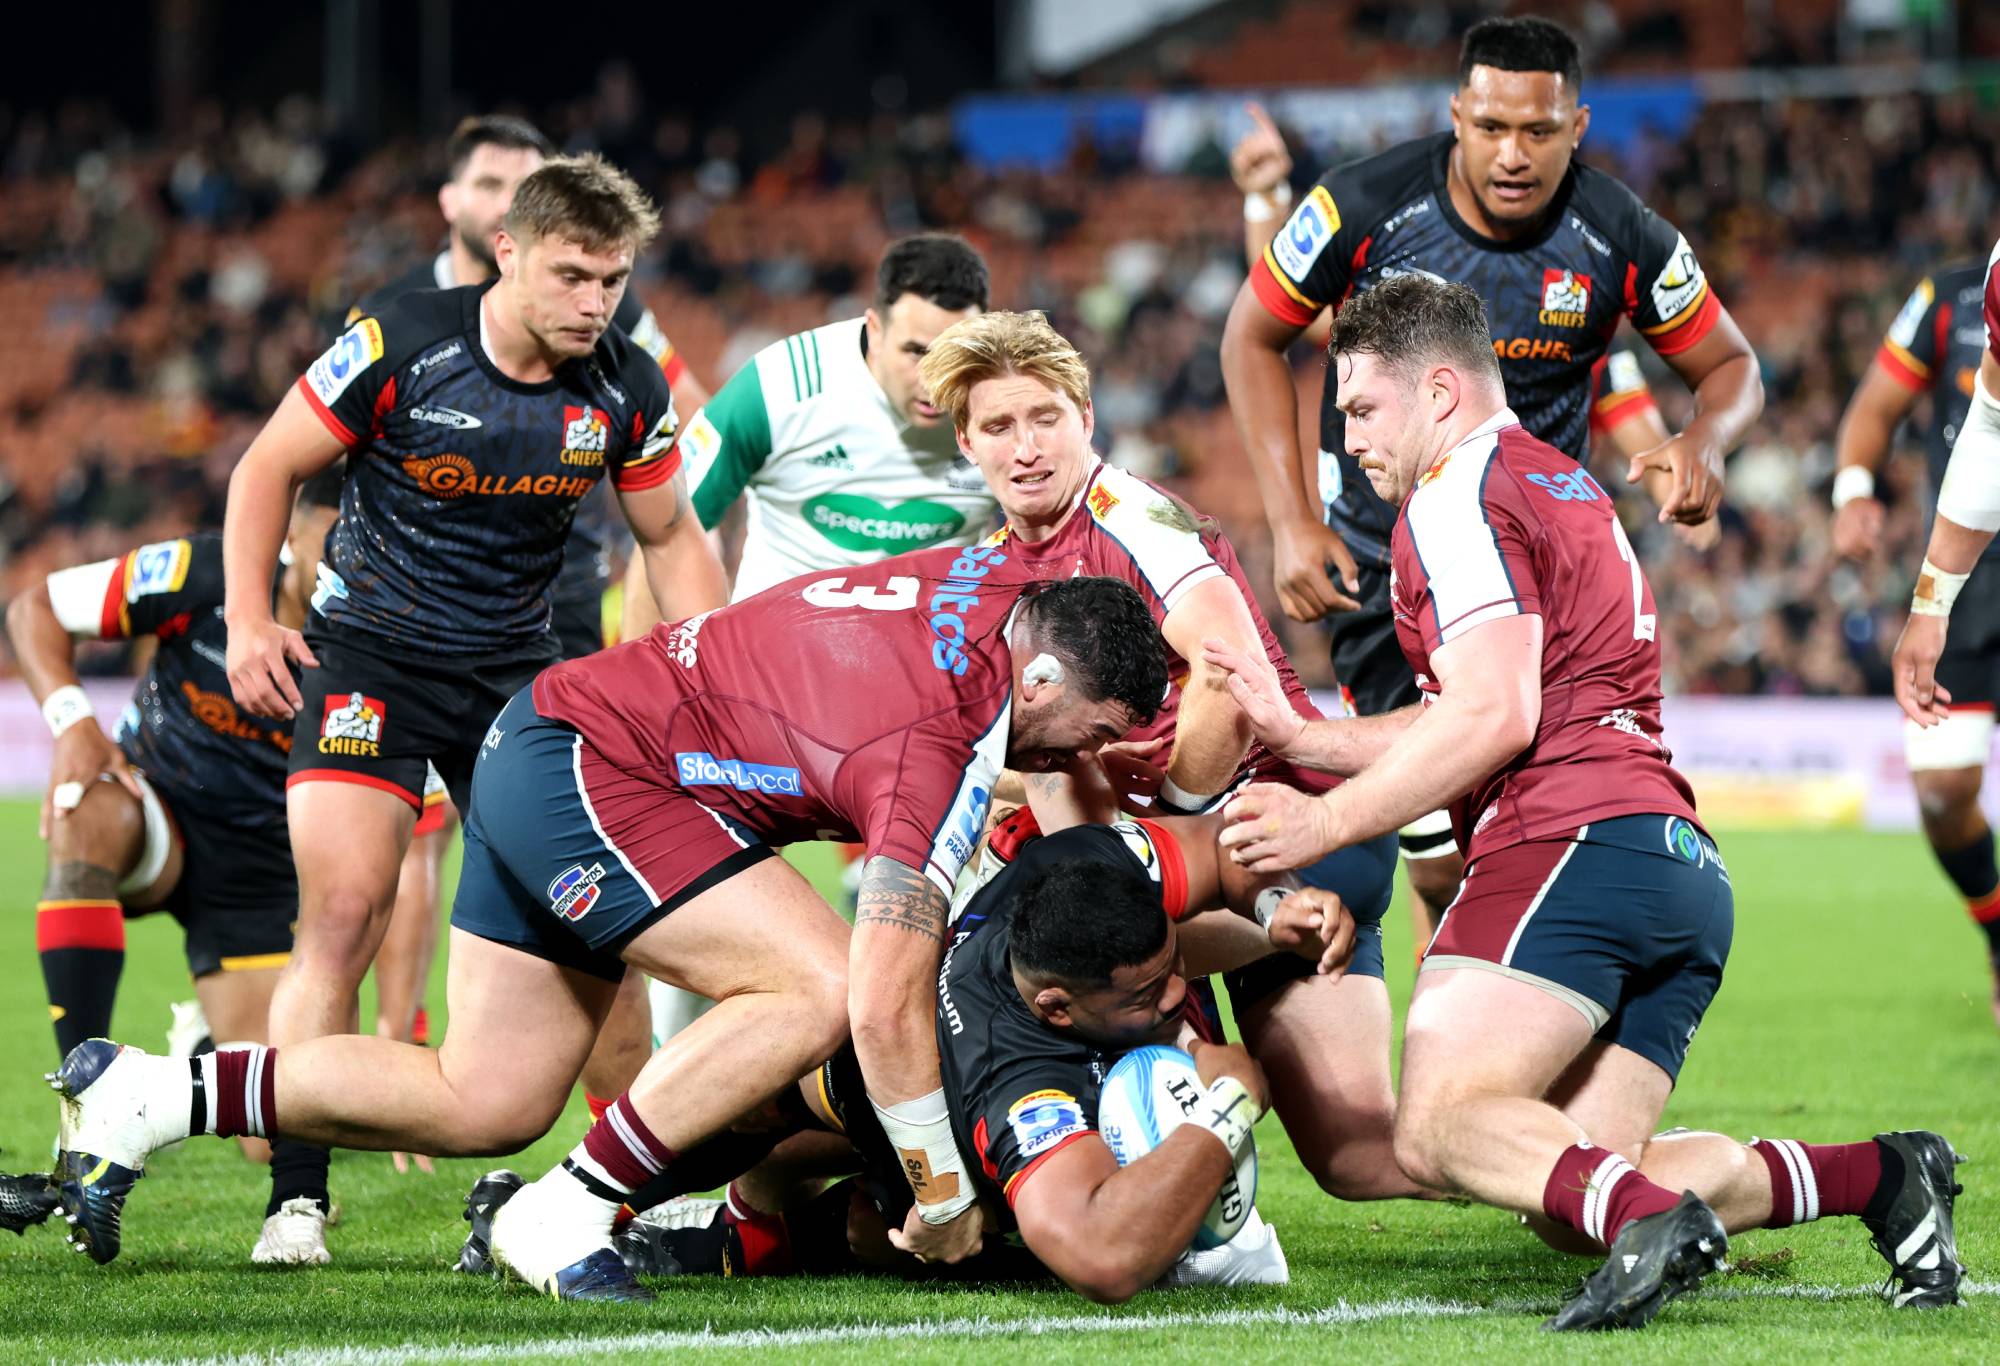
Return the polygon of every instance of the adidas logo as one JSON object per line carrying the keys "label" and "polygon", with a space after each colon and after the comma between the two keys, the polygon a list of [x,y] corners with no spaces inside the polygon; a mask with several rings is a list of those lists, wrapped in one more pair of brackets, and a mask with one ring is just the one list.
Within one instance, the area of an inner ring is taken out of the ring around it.
{"label": "adidas logo", "polygon": [[836,445],[830,449],[809,458],[806,462],[809,466],[850,471],[854,468],[851,459],[842,446]]}

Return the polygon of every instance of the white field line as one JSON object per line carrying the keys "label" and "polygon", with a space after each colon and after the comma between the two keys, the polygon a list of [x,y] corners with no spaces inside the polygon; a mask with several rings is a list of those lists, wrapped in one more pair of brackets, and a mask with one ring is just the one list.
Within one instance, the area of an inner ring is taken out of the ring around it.
{"label": "white field line", "polygon": [[[1402,1297],[1364,1304],[1339,1303],[1315,1310],[1278,1307],[1197,1312],[1160,1312],[1114,1315],[1036,1315],[1017,1318],[957,1317],[926,1322],[858,1323],[799,1329],[663,1330],[578,1338],[552,1338],[502,1343],[405,1344],[392,1347],[313,1348],[279,1353],[128,1360],[114,1366],[402,1366],[406,1363],[496,1362],[535,1358],[572,1359],[614,1353],[655,1353],[725,1349],[780,1349],[838,1345],[982,1339],[1015,1335],[1090,1334],[1113,1335],[1165,1329],[1238,1328],[1260,1326],[1290,1328],[1335,1327],[1383,1320],[1463,1317],[1493,1312],[1546,1313],[1557,1307],[1555,1301],[1510,1301],[1481,1305]],[[1698,1294],[1704,1300],[1802,1299],[1824,1301],[1875,1296],[1876,1286],[1840,1288],[1781,1284],[1715,1288]],[[1963,1289],[1978,1296],[2000,1293],[2000,1282],[1967,1282]]]}

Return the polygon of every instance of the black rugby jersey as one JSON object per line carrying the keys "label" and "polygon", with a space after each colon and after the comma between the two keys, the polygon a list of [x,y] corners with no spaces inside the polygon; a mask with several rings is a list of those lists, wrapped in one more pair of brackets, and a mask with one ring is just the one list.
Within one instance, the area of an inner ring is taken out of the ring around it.
{"label": "black rugby jersey", "polygon": [[[1417,271],[1474,288],[1486,303],[1510,405],[1531,433],[1580,461],[1586,458],[1593,367],[1608,351],[1620,318],[1628,315],[1657,352],[1667,356],[1691,347],[1710,332],[1721,310],[1686,239],[1616,178],[1574,161],[1537,232],[1505,243],[1487,238],[1465,223],[1451,203],[1446,180],[1454,136],[1448,130],[1332,170],[1303,198],[1251,271],[1252,288],[1266,309],[1285,322],[1305,326],[1322,310],[1397,274]],[[1358,559],[1386,566],[1395,510],[1382,503],[1345,449],[1336,386],[1329,375],[1321,412],[1320,490],[1332,524]]]}
{"label": "black rugby jersey", "polygon": [[[1087,825],[1028,839],[1005,867],[974,895],[959,918],[940,973],[937,1030],[943,1084],[956,1142],[974,1165],[976,1177],[1004,1196],[1011,1207],[1021,1181],[1039,1162],[1096,1128],[1098,1099],[1105,1076],[1123,1049],[1105,1049],[1051,1027],[1032,1012],[1014,984],[1009,956],[1009,927],[1019,893],[1036,871],[1058,861],[1077,860],[1141,870],[1163,885],[1163,901],[1185,895],[1177,848],[1161,848],[1154,833],[1138,822],[1111,826]],[[1177,916],[1183,907],[1168,903],[1167,912]]]}
{"label": "black rugby jersey", "polygon": [[[1969,260],[1949,264],[1921,281],[1910,294],[1889,328],[1876,355],[1876,365],[1911,392],[1930,395],[1929,417],[1924,429],[1924,443],[1933,499],[1940,487],[1956,437],[1969,411],[1975,381],[1988,343],[1983,311],[1988,271],[1985,261]],[[1982,560],[2000,559],[2000,538],[1983,553]]]}
{"label": "black rugby jersey", "polygon": [[489,284],[405,295],[357,321],[302,376],[298,385],[317,415],[353,454],[312,606],[324,618],[432,656],[500,652],[533,643],[549,629],[551,589],[577,507],[607,475],[619,490],[643,490],[666,482],[678,467],[672,397],[658,365],[617,329],[607,329],[590,357],[567,363],[548,381],[529,385],[502,375],[480,342],[480,306]]}
{"label": "black rugby jersey", "polygon": [[[159,646],[114,729],[114,740],[182,818],[194,815],[239,827],[270,830],[286,840],[285,782],[291,738],[289,722],[274,723],[237,709],[227,677],[222,541],[219,533],[204,534],[142,546],[119,558],[59,571],[50,577],[51,599],[70,634],[109,640],[155,635]],[[93,598],[95,622],[86,621]]]}
{"label": "black rugby jersey", "polygon": [[[614,525],[611,492],[601,487],[579,503],[552,594],[556,604],[597,603],[610,581],[610,547]],[[629,282],[612,319],[613,324],[659,364],[670,388],[687,372],[685,362],[637,291]],[[417,291],[456,288],[448,249],[363,296],[347,315],[348,325],[379,311],[391,301]]]}

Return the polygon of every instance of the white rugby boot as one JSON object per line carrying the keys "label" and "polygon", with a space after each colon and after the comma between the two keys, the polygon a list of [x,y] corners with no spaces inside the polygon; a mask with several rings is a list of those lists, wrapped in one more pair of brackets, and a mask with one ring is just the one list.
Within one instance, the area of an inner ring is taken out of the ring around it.
{"label": "white rugby boot", "polygon": [[317,1202],[308,1197],[297,1197],[284,1201],[278,1212],[267,1217],[251,1256],[253,1263],[264,1265],[326,1265],[333,1260],[325,1242],[325,1229],[329,1219]]}
{"label": "white rugby boot", "polygon": [[495,1211],[492,1220],[490,1253],[494,1263],[544,1293],[561,1300],[652,1301],[654,1292],[639,1283],[613,1246],[605,1202],[595,1197],[564,1164],[519,1190]]}
{"label": "white rugby boot", "polygon": [[1254,1209],[1237,1235],[1222,1247],[1206,1250],[1189,1249],[1157,1283],[1159,1288],[1200,1286],[1285,1285],[1289,1283],[1289,1265],[1274,1228],[1264,1222]]}

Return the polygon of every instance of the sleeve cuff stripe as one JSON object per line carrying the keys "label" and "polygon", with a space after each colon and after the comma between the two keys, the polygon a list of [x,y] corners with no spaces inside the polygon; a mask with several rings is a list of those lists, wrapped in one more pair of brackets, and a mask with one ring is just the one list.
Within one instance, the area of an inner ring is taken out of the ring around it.
{"label": "sleeve cuff stripe", "polygon": [[627,463],[619,468],[613,479],[613,485],[619,492],[642,491],[657,487],[671,480],[681,467],[681,457],[677,444],[666,453],[639,463]]}
{"label": "sleeve cuff stripe", "polygon": [[359,445],[359,439],[318,397],[305,377],[301,376],[297,385],[299,391],[322,422],[332,434],[350,448]]}
{"label": "sleeve cuff stripe", "polygon": [[1320,307],[1302,299],[1292,287],[1261,260],[1249,275],[1253,291],[1260,304],[1275,318],[1294,326],[1307,326],[1316,317]]}
{"label": "sleeve cuff stripe", "polygon": [[1021,1185],[1046,1162],[1071,1144],[1089,1136],[1094,1136],[1097,1131],[1093,1129],[1084,1129],[1068,1136],[1046,1152],[1039,1155],[1005,1181],[1003,1192],[1010,1210],[1014,1207]]}
{"label": "sleeve cuff stripe", "polygon": [[1922,392],[1930,386],[1932,370],[1896,343],[1885,340],[1875,356],[1877,366],[1897,382],[1914,392]]}

